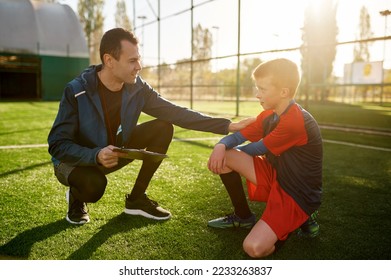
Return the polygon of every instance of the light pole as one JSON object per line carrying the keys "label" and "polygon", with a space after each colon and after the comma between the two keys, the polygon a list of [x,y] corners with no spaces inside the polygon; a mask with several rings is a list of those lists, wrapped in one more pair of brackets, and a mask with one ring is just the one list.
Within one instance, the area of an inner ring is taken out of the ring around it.
{"label": "light pole", "polygon": [[275,44],[273,48],[276,50],[278,50],[279,46],[280,48],[279,43],[279,38],[280,40],[279,35],[280,34],[274,33],[271,35],[275,38],[274,39]]}
{"label": "light pole", "polygon": [[142,21],[142,27],[141,25],[142,30],[141,34],[142,32],[141,38],[142,36],[141,45],[143,55],[142,55],[144,58],[144,26],[145,20],[148,18],[144,15],[136,17]]}
{"label": "light pole", "polygon": [[[386,56],[386,40],[384,37],[383,50],[383,58],[382,75],[382,82],[380,100],[381,105],[383,100],[384,84],[384,64]],[[391,15],[391,11],[389,10],[384,10],[379,12],[381,16],[384,16],[385,18],[384,36],[385,38],[387,35],[387,16],[390,15]]]}
{"label": "light pole", "polygon": [[[384,10],[379,12],[381,16],[384,16],[385,18],[384,35],[385,38],[387,35],[387,16],[390,15],[391,15],[391,11],[389,10]],[[386,40],[384,40],[383,55],[383,61],[385,60],[386,46]]]}
{"label": "light pole", "polygon": [[215,60],[216,58],[215,66],[215,70],[216,72],[218,71],[217,67],[218,69],[218,49],[219,33],[219,28],[220,30],[219,26],[211,26],[213,27],[211,28],[216,30],[216,38],[215,55]]}

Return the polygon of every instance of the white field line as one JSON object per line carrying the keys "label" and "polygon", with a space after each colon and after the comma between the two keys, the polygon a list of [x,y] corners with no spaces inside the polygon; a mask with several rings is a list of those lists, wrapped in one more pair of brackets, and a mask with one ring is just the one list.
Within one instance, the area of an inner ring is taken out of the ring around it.
{"label": "white field line", "polygon": [[391,149],[387,148],[373,146],[357,144],[341,141],[328,140],[324,139],[323,138],[323,142],[326,143],[337,144],[342,145],[355,147],[367,149],[371,149],[381,151],[391,152]]}
{"label": "white field line", "polygon": [[[391,148],[386,148],[373,146],[357,144],[342,141],[338,141],[323,139],[323,142],[326,143],[342,145],[361,148],[365,149],[369,149],[388,152],[391,152]],[[32,148],[41,148],[46,147],[47,149],[48,145],[46,144],[31,144],[29,145],[18,145],[0,146],[0,150],[11,149]],[[175,138],[174,137],[173,142],[184,142],[199,141],[203,141],[212,140],[217,141],[222,137],[201,137],[199,138]]]}
{"label": "white field line", "polygon": [[48,147],[48,144],[29,144],[25,145],[14,145],[4,146],[0,146],[0,149],[13,149],[30,148],[35,148]]}

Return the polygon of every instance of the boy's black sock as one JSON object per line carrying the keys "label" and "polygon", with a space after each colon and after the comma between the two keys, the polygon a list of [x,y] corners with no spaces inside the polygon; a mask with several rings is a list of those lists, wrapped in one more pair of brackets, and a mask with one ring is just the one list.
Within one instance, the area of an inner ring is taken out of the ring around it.
{"label": "boy's black sock", "polygon": [[242,181],[240,174],[234,171],[224,174],[220,174],[220,177],[228,193],[232,203],[234,207],[235,214],[240,217],[244,219],[250,217],[252,213],[248,205],[245,193],[243,188]]}

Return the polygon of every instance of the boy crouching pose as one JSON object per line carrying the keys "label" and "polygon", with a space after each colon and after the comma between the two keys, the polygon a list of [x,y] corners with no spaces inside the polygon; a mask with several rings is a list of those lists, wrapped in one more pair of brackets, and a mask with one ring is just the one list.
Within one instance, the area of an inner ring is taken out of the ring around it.
{"label": "boy crouching pose", "polygon": [[[243,248],[248,255],[254,258],[264,257],[274,252],[276,247],[276,242],[286,240],[289,234],[299,228],[301,232],[310,236],[316,236],[319,231],[319,227],[315,220],[316,213],[321,204],[322,182],[322,162],[323,154],[321,133],[317,123],[311,115],[293,100],[300,82],[300,75],[296,64],[286,59],[276,59],[261,64],[253,71],[253,77],[257,90],[257,97],[264,110],[257,117],[256,121],[239,131],[222,138],[215,146],[209,158],[208,165],[209,170],[220,176],[234,207],[234,213],[208,222],[209,227],[222,228],[241,227],[252,228],[243,243]],[[240,176],[246,177],[249,200],[266,202],[266,206],[261,218],[257,222],[248,205]],[[249,140],[249,144],[238,146]]]}

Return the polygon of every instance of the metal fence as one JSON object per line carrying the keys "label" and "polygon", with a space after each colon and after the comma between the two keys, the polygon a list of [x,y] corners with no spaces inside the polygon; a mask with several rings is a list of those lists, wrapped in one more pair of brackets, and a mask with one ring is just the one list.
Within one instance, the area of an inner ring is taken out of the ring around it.
{"label": "metal fence", "polygon": [[[254,91],[250,75],[257,62],[279,57],[290,57],[300,65],[302,44],[298,43],[292,47],[278,47],[278,34],[270,34],[271,38],[276,38],[277,43],[269,47],[262,45],[257,46],[255,38],[252,48],[244,47],[244,42],[249,35],[245,32],[252,23],[247,20],[248,15],[252,13],[251,8],[257,0],[224,0],[224,11],[215,10],[216,13],[225,13],[231,20],[228,27],[224,20],[206,18],[202,16],[222,4],[222,0],[199,1],[195,0],[180,1],[170,0],[158,0],[154,2],[147,0],[133,2],[133,14],[135,31],[141,41],[141,54],[145,61],[142,74],[163,96],[173,100],[188,100],[191,109],[198,100],[209,101],[236,101],[236,108],[234,114],[240,115],[240,102],[254,99]],[[365,102],[372,102],[380,104],[388,104],[391,100],[391,70],[384,70],[382,83],[355,84],[343,79],[344,67],[353,61],[345,55],[352,51],[355,45],[365,42],[370,44],[375,51],[375,60],[380,60],[387,66],[391,61],[386,59],[387,42],[391,39],[385,27],[384,35],[362,40],[353,40],[336,43],[337,54],[335,58],[340,61],[339,65],[334,65],[334,77],[321,84],[307,83],[301,85],[296,99],[307,101],[312,100],[325,100],[348,103]],[[194,27],[199,24],[212,33],[213,43],[213,50],[210,56],[200,59],[195,57],[197,50],[194,44]],[[181,45],[184,50],[182,57],[169,57],[176,45]],[[222,30],[231,28],[229,44],[222,44]],[[165,4],[180,3],[175,11],[166,9]],[[387,27],[387,17],[385,21]]]}

